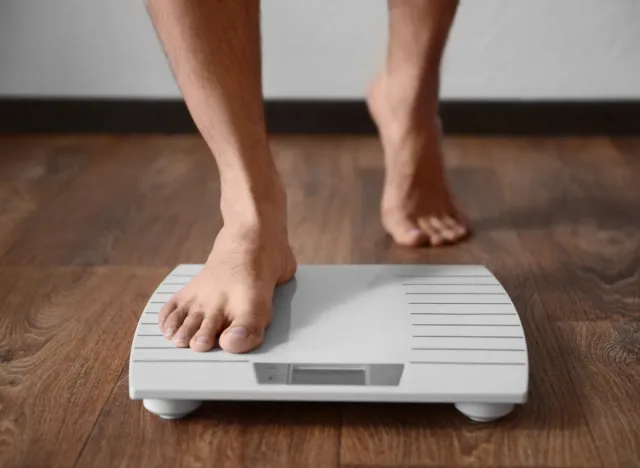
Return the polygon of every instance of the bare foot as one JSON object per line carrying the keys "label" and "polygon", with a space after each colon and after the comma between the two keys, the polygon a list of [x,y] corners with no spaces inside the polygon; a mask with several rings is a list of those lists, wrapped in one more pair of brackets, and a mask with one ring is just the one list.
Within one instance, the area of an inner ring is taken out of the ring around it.
{"label": "bare foot", "polygon": [[397,244],[408,246],[417,246],[427,244],[434,246],[458,242],[468,234],[467,222],[456,207],[446,182],[442,159],[440,125],[435,106],[419,105],[413,96],[403,94],[401,90],[393,90],[388,86],[386,76],[382,73],[370,89],[367,99],[370,112],[378,127],[383,147],[386,168],[384,189],[381,207],[382,224]]}
{"label": "bare foot", "polygon": [[272,301],[275,286],[291,279],[296,271],[296,261],[289,245],[285,223],[277,216],[265,216],[257,223],[249,225],[225,224],[216,238],[212,251],[202,271],[164,306],[159,315],[159,325],[165,337],[171,340],[177,347],[190,347],[196,351],[207,351],[214,347],[218,334],[220,347],[229,352],[240,353],[250,351],[262,343],[265,329],[270,321]]}

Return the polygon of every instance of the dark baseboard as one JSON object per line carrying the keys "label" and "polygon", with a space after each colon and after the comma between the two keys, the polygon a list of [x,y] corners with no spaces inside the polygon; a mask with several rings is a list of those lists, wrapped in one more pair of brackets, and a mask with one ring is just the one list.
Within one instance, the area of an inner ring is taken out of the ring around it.
{"label": "dark baseboard", "polygon": [[[533,135],[640,135],[640,101],[542,101],[445,101],[441,103],[441,117],[447,134]],[[196,128],[183,102],[179,100],[162,101],[158,100],[28,99],[0,99],[0,133],[195,133]],[[267,101],[265,105],[268,129],[272,133],[372,134],[376,130],[363,101]]]}

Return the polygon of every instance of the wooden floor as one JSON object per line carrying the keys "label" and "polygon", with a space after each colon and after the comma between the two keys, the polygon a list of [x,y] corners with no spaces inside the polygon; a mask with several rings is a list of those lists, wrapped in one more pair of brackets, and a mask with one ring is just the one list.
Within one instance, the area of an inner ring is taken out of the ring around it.
{"label": "wooden floor", "polygon": [[481,466],[486,467],[640,467],[640,140],[454,138],[446,141],[449,176],[474,227],[476,236],[460,247],[413,250],[395,247],[382,230],[377,212],[382,180],[381,149],[374,137],[275,137],[273,150],[289,191],[291,237],[300,263],[418,262],[486,264],[504,284],[520,312],[531,352],[531,401],[505,419],[492,425],[473,424],[448,405],[210,403],[191,418],[178,422],[161,421],[128,398],[127,365],[131,339],[140,312],[155,286],[177,262],[203,262],[221,222],[217,206],[219,190],[213,162],[198,137],[0,137],[0,467],[176,467],[180,466],[309,467]]}

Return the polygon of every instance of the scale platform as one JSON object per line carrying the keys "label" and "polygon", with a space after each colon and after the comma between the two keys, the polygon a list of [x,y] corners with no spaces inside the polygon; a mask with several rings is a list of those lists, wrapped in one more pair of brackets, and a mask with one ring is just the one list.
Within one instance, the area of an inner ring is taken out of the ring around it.
{"label": "scale platform", "polygon": [[486,422],[501,418],[527,399],[529,372],[527,345],[520,318],[507,292],[487,267],[476,265],[300,265],[294,279],[276,288],[271,322],[260,347],[246,354],[232,354],[217,348],[205,353],[177,347],[161,335],[157,322],[160,308],[204,266],[184,263],[176,267],[155,290],[141,315],[132,344],[129,372],[130,399],[143,400],[146,409],[165,419],[180,418],[197,409],[204,400],[216,400],[435,403],[451,403],[472,420]]}

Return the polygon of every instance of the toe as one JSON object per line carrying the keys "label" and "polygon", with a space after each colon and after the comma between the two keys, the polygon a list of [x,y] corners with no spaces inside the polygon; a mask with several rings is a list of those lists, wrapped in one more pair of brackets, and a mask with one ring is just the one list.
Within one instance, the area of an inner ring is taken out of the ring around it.
{"label": "toe", "polygon": [[428,238],[432,246],[437,246],[441,245],[444,241],[444,239],[437,228],[433,226],[428,218],[420,218],[418,221],[419,226]]}
{"label": "toe", "polygon": [[457,240],[463,237],[468,234],[468,230],[465,225],[451,217],[447,216],[442,219],[443,224],[447,227],[447,229],[454,233]]}
{"label": "toe", "polygon": [[416,246],[429,241],[429,239],[421,229],[415,223],[405,216],[399,215],[394,215],[392,216],[387,216],[385,226],[393,239],[397,244],[407,246]]}
{"label": "toe", "polygon": [[415,227],[399,228],[392,236],[397,244],[408,246],[416,246],[424,243],[428,240],[424,234],[419,228]]}
{"label": "toe", "polygon": [[159,312],[158,319],[158,324],[163,331],[165,321],[172,312],[174,312],[177,307],[177,302],[174,296],[167,303],[163,305]]}
{"label": "toe", "polygon": [[169,314],[167,318],[163,322],[161,329],[165,337],[171,339],[182,325],[188,313],[188,309],[183,307],[179,307]]}
{"label": "toe", "polygon": [[220,347],[226,351],[233,353],[242,353],[247,352],[257,347],[262,343],[264,335],[264,331],[268,323],[270,314],[270,307],[264,306],[251,308],[237,314],[230,324],[221,335],[219,341]]}
{"label": "toe", "polygon": [[215,340],[217,335],[221,329],[223,324],[224,318],[222,311],[217,311],[210,314],[206,314],[202,322],[200,327],[191,340],[190,347],[195,351],[202,352],[211,350],[215,344]]}
{"label": "toe", "polygon": [[177,347],[187,347],[189,343],[201,326],[204,318],[204,314],[200,312],[192,312],[187,315],[182,324],[175,334],[172,340]]}
{"label": "toe", "polygon": [[261,344],[263,337],[263,331],[251,323],[244,323],[238,320],[233,322],[222,334],[219,341],[220,347],[226,351],[233,353],[243,353],[251,350]]}
{"label": "toe", "polygon": [[438,234],[443,239],[448,242],[452,242],[456,240],[459,236],[452,227],[447,225],[440,219],[436,217],[429,217],[428,221],[430,225]]}

